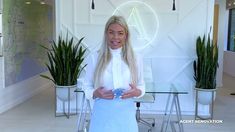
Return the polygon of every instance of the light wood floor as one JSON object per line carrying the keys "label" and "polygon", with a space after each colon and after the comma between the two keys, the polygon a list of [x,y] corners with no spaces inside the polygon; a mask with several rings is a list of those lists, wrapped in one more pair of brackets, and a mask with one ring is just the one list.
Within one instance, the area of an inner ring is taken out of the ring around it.
{"label": "light wood floor", "polygon": [[[76,130],[77,116],[71,116],[69,120],[64,117],[60,117],[54,118],[54,101],[53,88],[48,89],[44,91],[18,106],[0,115],[0,132],[75,132]],[[235,78],[225,75],[224,74],[223,81],[223,87],[218,90],[215,102],[214,115],[214,119],[219,120],[223,120],[223,123],[218,124],[214,123],[210,124],[201,124],[189,123],[184,125],[185,132],[235,132],[235,96],[231,96],[230,93],[235,91]],[[156,132],[160,131],[160,124],[157,125],[153,131]],[[147,132],[146,128],[140,125],[140,132]],[[162,119],[161,115],[155,115],[157,122],[158,123],[161,121],[158,119]],[[192,116],[185,116],[182,118],[190,120],[195,118]]]}

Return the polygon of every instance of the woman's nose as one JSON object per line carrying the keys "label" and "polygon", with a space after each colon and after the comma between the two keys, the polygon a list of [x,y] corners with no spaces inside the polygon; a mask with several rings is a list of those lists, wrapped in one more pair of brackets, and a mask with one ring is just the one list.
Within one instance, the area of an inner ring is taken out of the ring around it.
{"label": "woman's nose", "polygon": [[113,37],[115,38],[119,38],[119,36],[116,32]]}

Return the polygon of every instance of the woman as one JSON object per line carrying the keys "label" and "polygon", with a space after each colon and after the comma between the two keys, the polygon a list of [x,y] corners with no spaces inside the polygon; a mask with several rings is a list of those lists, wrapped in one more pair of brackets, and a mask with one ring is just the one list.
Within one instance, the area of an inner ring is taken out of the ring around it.
{"label": "woman", "polygon": [[145,91],[145,87],[143,77],[143,73],[142,62],[140,58],[135,56],[129,40],[130,36],[129,30],[126,22],[124,18],[120,16],[112,16],[107,22],[105,27],[104,34],[104,38],[103,43],[98,55],[96,54],[92,55],[89,61],[87,68],[87,72],[84,85],[85,89],[85,94],[88,99],[94,100],[94,104],[92,114],[89,130],[91,132],[138,132],[138,128],[135,116],[135,104],[132,98],[144,96]]}

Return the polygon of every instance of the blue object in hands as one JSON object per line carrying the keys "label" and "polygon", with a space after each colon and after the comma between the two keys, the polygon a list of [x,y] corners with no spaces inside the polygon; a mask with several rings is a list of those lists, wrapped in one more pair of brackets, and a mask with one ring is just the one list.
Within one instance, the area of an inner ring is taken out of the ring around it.
{"label": "blue object in hands", "polygon": [[114,98],[120,98],[122,95],[125,89],[121,88],[119,88],[112,90],[112,91],[114,95]]}

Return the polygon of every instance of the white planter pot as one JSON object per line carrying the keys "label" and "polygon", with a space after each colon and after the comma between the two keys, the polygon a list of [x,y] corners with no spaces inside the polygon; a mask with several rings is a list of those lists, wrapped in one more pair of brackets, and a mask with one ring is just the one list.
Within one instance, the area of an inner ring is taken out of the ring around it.
{"label": "white planter pot", "polygon": [[76,89],[76,85],[68,86],[59,86],[57,85],[55,86],[56,90],[56,95],[60,100],[65,101],[71,100],[75,98],[76,97],[76,93],[73,91]]}
{"label": "white planter pot", "polygon": [[[195,88],[198,92],[198,103],[202,104],[203,105],[210,105],[212,102],[213,101],[215,100],[216,94],[216,89],[203,89]],[[212,101],[212,96],[214,92],[214,98]]]}

